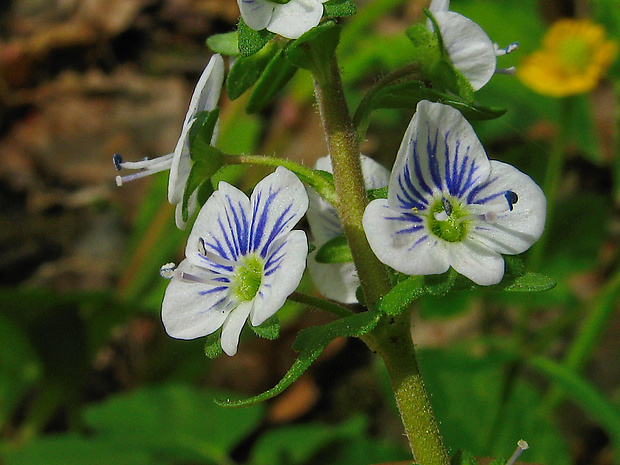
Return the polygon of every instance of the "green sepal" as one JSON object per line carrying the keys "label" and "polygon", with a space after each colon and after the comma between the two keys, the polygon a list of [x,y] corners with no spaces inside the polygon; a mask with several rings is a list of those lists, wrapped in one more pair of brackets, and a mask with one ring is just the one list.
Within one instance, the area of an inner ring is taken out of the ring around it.
{"label": "green sepal", "polygon": [[428,70],[434,68],[441,58],[443,53],[439,43],[439,38],[426,28],[425,24],[418,23],[412,26],[405,31],[406,35],[415,47],[415,51],[412,57],[412,61],[419,63],[421,68],[427,74]]}
{"label": "green sepal", "polygon": [[323,2],[324,12],[324,16],[328,18],[339,17],[345,17],[354,15],[357,11],[354,3],[350,0],[330,0],[324,3]]}
{"label": "green sepal", "polygon": [[211,179],[208,179],[198,186],[197,191],[197,201],[199,207],[203,206],[211,195],[213,194],[215,190],[212,183]]}
{"label": "green sepal", "polygon": [[280,326],[279,319],[276,314],[258,326],[249,325],[253,332],[260,337],[270,340],[274,340],[278,338],[280,334]]}
{"label": "green sepal", "polygon": [[331,264],[352,262],[353,258],[346,238],[343,234],[328,241],[320,247],[315,256],[315,260],[320,263]]}
{"label": "green sepal", "polygon": [[238,33],[237,30],[211,36],[206,41],[206,45],[214,52],[229,56],[239,56]]}
{"label": "green sepal", "polygon": [[[185,223],[189,218],[189,211],[188,206],[190,197],[195,190],[200,188],[205,183],[211,184],[210,178],[223,166],[223,153],[214,147],[207,145],[200,149],[200,155],[196,155],[197,158],[193,161],[183,195],[182,212],[182,218]],[[203,186],[203,194],[208,192],[209,186]]]}
{"label": "green sepal", "polygon": [[226,88],[228,96],[232,101],[241,96],[244,92],[256,83],[263,73],[269,63],[279,52],[282,48],[277,43],[271,42],[253,55],[249,56],[241,56],[236,59],[231,69],[226,81]]}
{"label": "green sepal", "polygon": [[216,332],[206,336],[206,340],[205,344],[204,349],[205,354],[208,358],[213,359],[217,357],[223,353],[223,350],[221,346],[221,330],[216,331]]}
{"label": "green sepal", "polygon": [[258,80],[251,94],[246,107],[247,112],[251,114],[256,113],[261,110],[273,100],[273,99],[292,78],[297,70],[286,58],[282,48],[272,58],[267,65],[264,71]]}
{"label": "green sepal", "polygon": [[261,50],[275,35],[275,34],[265,29],[260,31],[253,30],[244,22],[242,18],[239,18],[237,30],[238,34],[238,45],[239,51],[242,56],[249,56]]}
{"label": "green sepal", "polygon": [[445,273],[439,275],[417,276],[418,275],[411,276],[399,282],[383,297],[382,297],[377,305],[377,310],[382,313],[393,315],[399,314],[406,310],[414,301],[424,295],[442,296],[448,293],[454,286],[456,282],[458,274],[452,268]]}
{"label": "green sepal", "polygon": [[204,111],[198,112],[189,132],[190,158],[194,161],[201,158],[204,151],[205,151],[205,147],[210,146],[219,114],[219,109],[217,108],[211,111]]}
{"label": "green sepal", "polygon": [[367,196],[370,201],[380,199],[387,199],[388,195],[388,187],[386,186],[384,187],[367,191]]}
{"label": "green sepal", "polygon": [[299,353],[298,357],[279,383],[273,388],[257,396],[239,400],[221,399],[215,401],[218,405],[229,407],[239,407],[254,404],[271,398],[279,394],[299,378],[318,357],[329,342],[338,337],[359,337],[374,329],[381,315],[372,311],[361,312],[332,322],[326,325],[308,328],[301,331],[293,344],[293,349]]}
{"label": "green sepal", "polygon": [[290,43],[286,49],[286,56],[291,63],[295,66],[315,72],[320,72],[330,63],[334,54],[339,41],[341,27],[332,20],[328,20],[311,29],[295,40]]}
{"label": "green sepal", "polygon": [[451,458],[450,465],[478,465],[478,461],[475,458],[470,452],[459,449]]}

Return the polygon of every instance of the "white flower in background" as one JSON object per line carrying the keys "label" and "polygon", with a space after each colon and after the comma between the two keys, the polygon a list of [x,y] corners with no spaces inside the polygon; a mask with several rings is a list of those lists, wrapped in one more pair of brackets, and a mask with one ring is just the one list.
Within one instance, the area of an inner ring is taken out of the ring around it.
{"label": "white flower in background", "polygon": [[[162,171],[170,170],[168,189],[168,196],[169,202],[176,205],[176,224],[180,229],[184,229],[185,223],[182,219],[182,205],[183,195],[191,167],[189,133],[198,113],[204,111],[211,111],[215,109],[219,100],[224,78],[224,63],[221,55],[217,54],[211,57],[196,86],[190,101],[190,105],[183,124],[181,134],[173,153],[152,159],[148,159],[137,162],[124,162],[119,154],[114,155],[114,162],[118,170],[125,169],[137,169],[141,171],[130,175],[116,177],[116,181],[119,186],[127,182]],[[196,207],[196,192],[190,197],[189,208],[190,217]],[[217,125],[210,144],[214,145],[217,138]]]}
{"label": "white flower in background", "polygon": [[171,276],[171,281],[166,290],[162,306],[162,320],[167,333],[172,337],[180,339],[193,339],[210,334],[222,327],[221,345],[225,353],[231,356],[235,354],[241,331],[248,317],[253,326],[260,325],[280,309],[289,295],[297,288],[305,268],[308,248],[305,232],[292,229],[307,211],[308,198],[303,185],[293,173],[279,166],[276,171],[257,184],[250,199],[241,191],[222,181],[218,190],[214,192],[199,212],[186,246],[186,257],[173,272],[171,264],[162,266],[162,272]]}
{"label": "white flower in background", "polygon": [[[360,283],[353,262],[329,264],[316,262],[316,250],[308,256],[308,270],[318,290],[326,297],[344,303],[357,303],[356,291]],[[317,250],[328,241],[345,233],[336,211],[329,203],[322,199],[316,191],[308,187],[309,205],[307,216]],[[362,154],[361,161],[365,184],[367,189],[375,189],[384,187],[388,184],[389,176],[389,171],[374,160]],[[332,172],[330,157],[319,158],[315,165],[315,169]]]}
{"label": "white flower in background", "polygon": [[[500,49],[488,36],[478,24],[458,13],[449,11],[449,0],[433,0],[429,8],[439,27],[445,49],[453,65],[470,83],[474,91],[479,90],[489,81],[495,72],[513,73],[515,69],[500,70],[496,69],[497,56],[504,55],[511,52],[517,48],[519,44],[515,43]],[[432,32],[433,26],[429,19],[427,26]]]}
{"label": "white flower in background", "polygon": [[363,218],[365,233],[373,250],[381,261],[399,272],[411,275],[441,274],[451,267],[481,286],[499,283],[504,275],[504,260],[500,254],[519,254],[528,249],[542,234],[546,216],[546,200],[542,191],[531,178],[508,164],[489,160],[472,127],[457,109],[442,104],[421,101],[402,141],[390,179],[387,200],[375,200],[368,205]]}
{"label": "white flower in background", "polygon": [[241,15],[244,21],[251,29],[258,30],[266,29],[289,39],[296,39],[312,28],[318,25],[323,15],[323,3],[328,0],[291,0],[286,3],[267,0],[237,0]]}

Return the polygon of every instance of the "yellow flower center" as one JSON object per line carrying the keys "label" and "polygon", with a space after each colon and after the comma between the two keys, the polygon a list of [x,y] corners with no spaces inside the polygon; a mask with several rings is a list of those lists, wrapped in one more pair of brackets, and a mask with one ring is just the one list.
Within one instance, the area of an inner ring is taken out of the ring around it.
{"label": "yellow flower center", "polygon": [[580,37],[568,37],[559,44],[558,57],[560,63],[568,69],[572,69],[575,71],[582,72],[587,69],[592,57],[592,53],[589,44]]}

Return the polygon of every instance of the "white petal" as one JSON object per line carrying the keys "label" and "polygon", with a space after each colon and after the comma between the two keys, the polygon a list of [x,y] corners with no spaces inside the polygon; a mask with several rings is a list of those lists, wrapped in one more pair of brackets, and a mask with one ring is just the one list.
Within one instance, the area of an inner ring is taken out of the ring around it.
{"label": "white petal", "polygon": [[168,199],[170,203],[177,204],[181,202],[191,168],[190,150],[189,141],[189,132],[192,124],[184,124],[180,137],[175,148],[169,176],[168,189]]}
{"label": "white petal", "polygon": [[429,8],[430,12],[434,15],[438,12],[444,11],[448,11],[449,10],[449,6],[450,0],[432,0]]}
{"label": "white petal", "polygon": [[318,0],[290,0],[288,3],[275,6],[272,18],[266,29],[289,39],[296,39],[312,28],[318,25],[323,15],[323,2]]}
{"label": "white petal", "polygon": [[261,30],[266,28],[270,21],[276,4],[263,0],[237,0],[241,15],[245,23],[252,29],[257,30]]}
{"label": "white petal", "polygon": [[[177,227],[181,230],[185,230],[188,222],[183,220],[182,210],[182,202],[176,203],[175,212],[175,222]],[[188,220],[192,217],[197,207],[197,195],[198,191],[196,189],[190,196],[188,200]]]}
{"label": "white petal", "polygon": [[217,105],[223,84],[224,76],[224,62],[222,56],[218,54],[214,54],[211,58],[200,77],[197,83],[193,93],[185,120],[185,125],[194,119],[197,113],[201,111],[212,111]]}
{"label": "white petal", "polygon": [[421,100],[402,141],[390,179],[388,201],[391,209],[409,211],[415,208],[421,211],[427,208],[430,199],[445,195],[462,197],[489,177],[490,164],[483,147],[470,124],[459,111],[447,105]]}
{"label": "white petal", "polygon": [[[488,184],[483,188],[472,193],[471,202],[480,203],[496,211],[501,211],[494,220],[477,224],[472,232],[471,237],[481,242],[493,250],[503,254],[518,254],[523,252],[539,239],[544,230],[546,215],[546,199],[542,190],[530,177],[512,166],[498,161],[491,161],[491,172]],[[512,211],[508,210],[510,206],[505,196],[506,191],[511,191],[517,194],[518,198],[517,202],[512,205]]]}
{"label": "white petal", "polygon": [[211,269],[230,269],[222,263],[217,263],[203,255],[205,251],[225,261],[237,261],[239,257],[247,254],[249,250],[249,230],[252,219],[252,212],[249,200],[245,194],[235,187],[225,182],[220,182],[218,188],[209,198],[198,214],[186,246],[186,258],[195,265]]}
{"label": "white petal", "polygon": [[480,285],[486,286],[496,284],[500,282],[504,273],[504,261],[501,255],[480,243],[470,239],[465,239],[464,241],[455,243],[449,243],[448,250],[450,265],[458,272]]}
{"label": "white petal", "polygon": [[438,11],[433,15],[439,27],[445,48],[453,65],[469,82],[474,90],[478,90],[486,84],[494,74],[496,67],[496,56],[493,42],[479,25],[460,14],[449,11]]}
{"label": "white petal", "polygon": [[251,315],[251,323],[255,326],[262,324],[265,320],[275,314],[282,306],[288,297],[298,286],[306,266],[306,260],[308,248],[305,232],[296,230],[291,232],[280,241],[274,243],[269,252],[260,289],[254,300],[254,308]]}
{"label": "white petal", "polygon": [[[192,96],[179,139],[175,148],[170,173],[168,189],[168,198],[170,203],[177,204],[181,202],[191,167],[189,133],[196,114],[201,111],[212,111],[217,105],[219,99],[224,77],[224,63],[221,55],[217,54],[211,57],[196,86]],[[217,124],[211,143],[214,144],[217,137]]]}
{"label": "white petal", "polygon": [[257,184],[251,196],[251,213],[252,220],[249,249],[258,252],[264,259],[271,244],[290,231],[305,214],[308,206],[308,197],[301,181],[290,171],[282,167],[278,167],[275,172],[266,177]]}
{"label": "white petal", "polygon": [[331,264],[318,263],[315,259],[316,250],[308,256],[308,269],[313,282],[320,293],[329,299],[348,304],[357,303],[356,291],[360,284],[356,269],[352,262],[345,263]]}
{"label": "white petal", "polygon": [[[229,302],[227,298],[228,290],[223,286],[198,283],[189,283],[173,278],[166,289],[162,305],[162,319],[166,332],[172,337],[179,339],[192,339],[213,333],[222,325],[230,310]],[[193,266],[185,259],[179,265],[178,270],[184,271],[200,277],[206,277],[207,273],[201,268]]]}
{"label": "white petal", "polygon": [[392,210],[385,199],[379,199],[371,202],[366,208],[363,218],[363,224],[366,236],[373,251],[380,261],[398,271],[412,275],[438,274],[447,271],[449,266],[445,243],[430,233],[425,225],[424,220],[412,214],[408,215]]}
{"label": "white petal", "polygon": [[227,355],[232,356],[236,354],[240,335],[244,325],[252,309],[253,303],[251,302],[242,302],[233,310],[229,314],[223,325],[221,339],[221,345],[223,350]]}

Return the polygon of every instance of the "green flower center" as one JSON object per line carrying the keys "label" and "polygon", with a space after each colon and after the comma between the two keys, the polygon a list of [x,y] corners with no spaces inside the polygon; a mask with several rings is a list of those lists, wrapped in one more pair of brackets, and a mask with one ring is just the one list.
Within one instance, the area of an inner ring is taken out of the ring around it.
{"label": "green flower center", "polygon": [[458,242],[464,239],[468,231],[469,223],[465,218],[470,214],[460,203],[444,197],[436,200],[431,206],[430,211],[427,217],[428,225],[431,232],[436,236],[448,242]]}
{"label": "green flower center", "polygon": [[234,295],[239,299],[243,301],[251,301],[256,295],[261,285],[263,274],[263,260],[257,255],[251,254],[242,258],[233,275],[231,288]]}
{"label": "green flower center", "polygon": [[587,68],[591,58],[591,52],[589,44],[581,38],[575,37],[568,37],[559,44],[559,59],[563,65],[570,69],[575,69],[581,71]]}
{"label": "green flower center", "polygon": [[289,2],[291,0],[266,0],[269,2],[279,4],[285,4]]}

